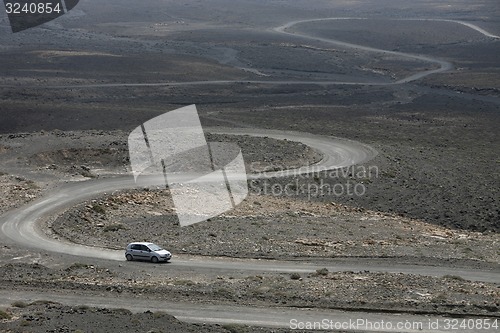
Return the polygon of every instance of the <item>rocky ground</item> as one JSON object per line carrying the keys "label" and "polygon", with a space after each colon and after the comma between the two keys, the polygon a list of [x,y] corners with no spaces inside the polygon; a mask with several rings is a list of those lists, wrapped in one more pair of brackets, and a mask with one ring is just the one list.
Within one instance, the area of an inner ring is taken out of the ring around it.
{"label": "rocky ground", "polygon": [[296,199],[253,194],[234,210],[203,223],[180,228],[168,191],[145,189],[118,193],[84,203],[67,211],[49,224],[49,232],[74,242],[84,244],[95,243],[114,249],[123,249],[130,241],[154,241],[175,253],[181,253],[249,258],[289,259],[299,257],[419,257],[423,260],[444,259],[469,259],[493,262],[499,262],[499,234],[453,230],[398,216],[357,209],[335,203],[305,202]]}
{"label": "rocky ground", "polygon": [[0,214],[24,205],[36,198],[42,191],[37,183],[19,176],[13,176],[6,174],[0,172]]}
{"label": "rocky ground", "polygon": [[190,324],[179,321],[174,317],[165,313],[148,311],[141,313],[134,313],[125,309],[96,308],[84,306],[72,307],[49,301],[37,301],[30,303],[16,301],[10,307],[0,310],[0,328],[3,332],[14,333],[28,332],[39,333],[96,333],[113,330],[125,333],[145,332],[152,333],[188,332],[197,333],[260,333],[273,332],[280,333],[286,331],[281,329],[270,329],[244,326],[233,324],[220,325]]}
{"label": "rocky ground", "polygon": [[65,268],[53,269],[40,265],[9,264],[0,266],[0,279],[5,287],[38,289],[63,290],[90,295],[106,292],[110,295],[130,297],[144,297],[175,302],[192,302],[213,304],[214,300],[221,304],[231,304],[261,306],[274,306],[360,310],[376,309],[381,312],[395,312],[481,315],[493,317],[500,317],[499,289],[497,284],[466,281],[457,276],[449,275],[442,278],[425,277],[408,274],[360,272],[345,272],[331,273],[326,269],[318,269],[315,273],[305,274],[294,273],[286,274],[267,273],[254,275],[243,272],[236,272],[232,275],[192,274],[188,276],[169,273],[168,269],[162,268],[155,270],[141,271],[102,267],[94,265],[76,263]]}
{"label": "rocky ground", "polygon": [[128,310],[120,309],[91,308],[86,306],[74,307],[63,306],[49,301],[38,301],[29,304],[21,302],[15,302],[12,307],[0,312],[0,328],[5,332],[76,332],[100,332],[111,329],[115,329],[124,332],[221,332],[228,332],[220,327],[211,327],[185,324],[179,321],[172,316],[157,312],[149,312],[134,314]]}
{"label": "rocky ground", "polygon": [[[72,131],[68,132],[58,131],[42,131],[38,133],[31,133],[0,135],[0,155],[2,159],[0,166],[3,170],[4,175],[8,174],[8,170],[15,174],[21,173],[28,174],[34,178],[43,179],[43,175],[61,179],[69,179],[76,177],[93,178],[112,173],[126,173],[130,168],[127,133],[120,131]],[[241,148],[247,172],[252,173],[293,168],[316,163],[321,160],[322,155],[302,143],[265,138],[205,133],[207,142],[232,142]]]}

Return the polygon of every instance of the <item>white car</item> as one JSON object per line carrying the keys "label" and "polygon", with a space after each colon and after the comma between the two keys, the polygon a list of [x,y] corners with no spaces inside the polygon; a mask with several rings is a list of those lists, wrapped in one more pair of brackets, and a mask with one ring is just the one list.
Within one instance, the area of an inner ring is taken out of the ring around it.
{"label": "white car", "polygon": [[128,244],[126,249],[125,256],[127,261],[138,260],[147,260],[156,263],[162,261],[168,262],[172,257],[170,252],[153,243],[145,242],[135,242]]}

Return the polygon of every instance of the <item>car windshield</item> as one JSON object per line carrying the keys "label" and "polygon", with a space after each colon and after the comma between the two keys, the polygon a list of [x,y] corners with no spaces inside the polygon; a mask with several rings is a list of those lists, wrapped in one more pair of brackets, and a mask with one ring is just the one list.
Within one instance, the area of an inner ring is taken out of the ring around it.
{"label": "car windshield", "polygon": [[153,251],[157,251],[162,250],[162,248],[155,244],[151,244],[147,246]]}

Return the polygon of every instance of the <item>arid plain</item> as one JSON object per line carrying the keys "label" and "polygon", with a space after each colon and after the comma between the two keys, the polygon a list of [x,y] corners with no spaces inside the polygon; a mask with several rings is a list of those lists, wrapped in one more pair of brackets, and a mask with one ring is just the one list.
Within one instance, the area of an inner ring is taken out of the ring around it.
{"label": "arid plain", "polygon": [[[1,294],[0,330],[11,332],[100,332],[105,322],[108,332],[265,332],[288,331],[292,311],[306,310],[337,317],[344,310],[353,318],[377,312],[390,320],[396,315],[411,321],[414,316],[496,319],[500,318],[499,289],[499,187],[500,7],[495,1],[313,1],[120,1],[87,1],[56,21],[12,35],[6,16],[0,16],[0,168],[2,225],[0,270]],[[377,153],[362,163],[340,170],[249,180],[249,197],[238,207],[206,222],[180,228],[167,188],[106,188],[115,179],[131,177],[127,140],[128,132],[157,115],[195,103],[208,141],[234,142],[241,147],[248,174],[320,164],[326,154],[299,138],[310,136],[356,141]],[[169,249],[175,255],[171,263],[157,265],[141,262],[126,262],[121,251],[131,240],[151,240]],[[29,226],[41,243],[22,241],[25,221],[13,222],[60,194],[69,194]],[[57,248],[92,246],[99,255],[84,256]],[[287,135],[287,141],[272,136],[276,130]],[[260,135],[230,134],[237,129],[242,133],[259,131]],[[202,307],[220,306],[210,314]],[[348,194],[348,185],[358,192]]]}

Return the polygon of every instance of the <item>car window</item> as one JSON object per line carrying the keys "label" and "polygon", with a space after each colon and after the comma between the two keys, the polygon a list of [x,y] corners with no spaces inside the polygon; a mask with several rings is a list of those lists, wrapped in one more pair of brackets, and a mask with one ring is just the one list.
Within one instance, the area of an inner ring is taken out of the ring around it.
{"label": "car window", "polygon": [[151,244],[150,246],[149,244],[149,248],[153,251],[158,251],[162,250],[162,248],[155,244]]}
{"label": "car window", "polygon": [[141,250],[146,251],[150,250],[149,249],[147,246],[143,245],[141,245]]}
{"label": "car window", "polygon": [[133,246],[132,244],[132,249],[135,250],[141,250],[141,245],[135,244]]}

